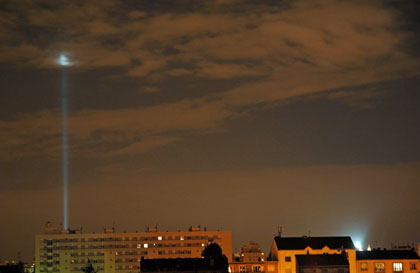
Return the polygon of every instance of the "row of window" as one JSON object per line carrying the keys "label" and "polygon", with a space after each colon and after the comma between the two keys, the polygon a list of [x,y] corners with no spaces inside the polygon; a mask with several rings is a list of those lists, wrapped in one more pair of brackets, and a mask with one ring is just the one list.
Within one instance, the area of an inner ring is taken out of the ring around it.
{"label": "row of window", "polygon": [[[263,267],[259,265],[253,265],[252,268],[252,272],[261,272],[263,269]],[[240,270],[241,273],[248,272],[250,271],[247,271],[246,266],[240,266],[239,270]]]}
{"label": "row of window", "polygon": [[[114,253],[118,256],[119,255],[136,256],[143,255],[148,255],[148,251],[127,251],[125,252],[121,251]],[[81,253],[71,253],[70,256],[73,257],[78,257],[91,256],[89,257],[96,256],[104,256],[105,254],[101,252],[91,252],[87,253],[83,252]],[[41,255],[40,258],[43,259],[52,260],[59,257],[59,255],[58,253],[54,253],[54,255]],[[175,252],[178,253],[188,253],[184,251],[179,251],[181,252]],[[170,254],[171,254],[171,252],[167,252]],[[190,251],[189,254],[191,253]]]}
{"label": "row of window", "polygon": [[[393,272],[402,272],[403,270],[403,264],[400,262],[396,262],[392,264],[393,266]],[[385,264],[383,263],[376,263],[375,262],[374,267],[375,272],[385,272]],[[368,269],[368,263],[364,262],[362,262],[360,267],[361,271],[367,271]],[[410,270],[417,270],[417,267],[415,263],[411,263],[410,266]]]}
{"label": "row of window", "polygon": [[148,243],[145,243],[141,244],[130,244],[112,245],[114,244],[106,245],[84,245],[76,246],[78,245],[61,246],[41,247],[41,250],[49,252],[53,252],[55,250],[62,250],[85,249],[107,249],[130,248],[138,248],[161,247],[203,247],[207,244],[203,243],[180,243],[172,244]]}
{"label": "row of window", "polygon": [[177,251],[166,251],[168,252],[162,251],[158,251],[159,256],[160,255],[169,254],[191,254],[191,251],[189,250],[183,250],[185,251],[179,250],[175,250]]}
{"label": "row of window", "polygon": [[75,238],[49,239],[43,239],[43,243],[47,245],[51,245],[55,243],[63,243],[86,242],[95,242],[118,241],[151,241],[174,240],[207,240],[211,241],[216,240],[221,238],[216,235],[213,236],[172,236],[163,236],[141,237],[111,237],[89,238]]}
{"label": "row of window", "polygon": [[121,269],[140,269],[140,266],[132,265],[126,265],[124,266],[115,266],[115,269],[118,269],[116,270]]}

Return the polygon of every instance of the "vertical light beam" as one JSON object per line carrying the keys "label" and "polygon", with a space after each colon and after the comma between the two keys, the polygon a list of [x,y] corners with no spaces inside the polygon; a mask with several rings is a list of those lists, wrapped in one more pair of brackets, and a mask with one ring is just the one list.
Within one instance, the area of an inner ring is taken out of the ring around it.
{"label": "vertical light beam", "polygon": [[63,203],[63,229],[66,230],[68,229],[68,192],[69,172],[68,149],[69,144],[68,127],[68,77],[67,73],[66,68],[63,67],[61,74],[61,99],[62,121],[62,169]]}

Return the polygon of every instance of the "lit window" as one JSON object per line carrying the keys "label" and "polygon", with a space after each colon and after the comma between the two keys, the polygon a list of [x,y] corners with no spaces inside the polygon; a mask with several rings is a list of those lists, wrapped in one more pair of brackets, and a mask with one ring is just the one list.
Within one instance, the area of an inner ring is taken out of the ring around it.
{"label": "lit window", "polygon": [[158,236],[158,240],[162,240],[162,236]]}
{"label": "lit window", "polygon": [[368,270],[367,265],[367,263],[366,262],[362,262],[361,265],[361,271],[367,271]]}
{"label": "lit window", "polygon": [[144,244],[143,246],[144,248],[148,248],[148,244]]}
{"label": "lit window", "polygon": [[182,236],[181,235],[180,240],[184,240],[184,237]]}
{"label": "lit window", "polygon": [[384,264],[385,263],[375,263],[375,272],[381,272],[385,271]]}
{"label": "lit window", "polygon": [[261,271],[261,267],[259,266],[253,266],[253,272],[260,272]]}
{"label": "lit window", "polygon": [[245,266],[240,266],[240,272],[245,272]]}
{"label": "lit window", "polygon": [[402,263],[393,263],[393,271],[396,272],[402,272],[403,270],[403,268]]}
{"label": "lit window", "polygon": [[139,244],[138,243],[137,248],[141,248],[141,244]]}

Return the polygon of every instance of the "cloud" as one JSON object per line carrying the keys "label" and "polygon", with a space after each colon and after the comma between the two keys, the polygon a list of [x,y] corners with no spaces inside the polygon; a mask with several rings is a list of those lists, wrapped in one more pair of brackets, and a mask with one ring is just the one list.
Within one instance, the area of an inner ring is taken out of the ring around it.
{"label": "cloud", "polygon": [[[399,47],[410,34],[399,29],[394,10],[383,7],[381,1],[295,1],[289,7],[262,5],[242,13],[231,12],[227,5],[236,5],[235,1],[221,1],[214,5],[204,5],[196,10],[155,12],[148,10],[132,10],[126,15],[127,6],[120,2],[109,0],[65,4],[53,3],[47,7],[29,1],[21,5],[10,4],[7,16],[0,20],[0,36],[5,37],[0,44],[0,62],[44,68],[56,67],[55,59],[61,51],[66,51],[75,64],[71,69],[83,71],[107,67],[119,67],[124,76],[142,79],[155,84],[175,76],[189,78],[193,80],[235,81],[234,87],[217,93],[203,92],[200,99],[185,99],[169,104],[165,103],[143,108],[134,108],[111,110],[84,110],[73,113],[70,121],[75,150],[92,142],[93,132],[126,132],[125,138],[107,148],[110,154],[119,154],[114,149],[124,151],[144,151],[150,148],[167,145],[183,138],[173,133],[190,131],[209,132],[221,128],[224,121],[239,113],[232,110],[260,103],[272,104],[282,100],[316,94],[324,92],[329,98],[343,100],[352,105],[360,104],[376,94],[371,92],[364,94],[365,100],[355,100],[354,93],[347,93],[348,87],[418,75],[418,62]],[[8,156],[22,154],[25,147],[33,140],[45,138],[56,144],[44,151],[53,153],[57,149],[60,127],[59,112],[50,110],[0,124],[5,129],[0,134],[0,151]],[[24,153],[36,153],[44,150],[40,147]],[[21,29],[33,28],[32,37]],[[24,129],[27,123],[32,130],[32,134],[26,133]],[[166,139],[161,136],[169,132],[174,135]],[[331,90],[339,90],[337,94],[331,94]],[[155,89],[145,88],[146,93]],[[12,26],[11,22],[18,22],[17,26]],[[20,15],[26,20],[18,20]]]}
{"label": "cloud", "polygon": [[175,142],[179,140],[179,138],[166,136],[149,136],[138,141],[134,141],[125,147],[105,152],[100,152],[93,155],[101,158],[109,158],[119,156],[128,156],[133,155],[140,154],[153,149],[166,146]]}
{"label": "cloud", "polygon": [[[199,99],[194,100],[186,100],[149,107],[111,110],[85,110],[74,113],[69,117],[70,148],[72,153],[103,157],[140,153],[159,147],[165,146],[182,139],[186,135],[193,133],[199,134],[214,131],[221,130],[223,121],[233,114],[217,102],[209,102]],[[24,156],[37,156],[41,155],[58,156],[61,150],[61,115],[59,111],[47,111],[22,115],[19,119],[12,121],[0,121],[0,153],[4,161]]]}
{"label": "cloud", "polygon": [[350,91],[346,91],[348,90],[342,91],[334,92],[328,95],[328,99],[329,98],[333,100],[338,100],[348,105],[364,109],[370,109],[374,107],[379,96],[380,92],[375,89],[361,89],[363,90]]}
{"label": "cloud", "polygon": [[261,76],[262,73],[256,69],[253,69],[244,65],[236,64],[220,64],[214,63],[204,62],[200,64],[200,69],[198,73],[198,76],[210,78],[221,79],[229,79],[237,77],[244,77]]}

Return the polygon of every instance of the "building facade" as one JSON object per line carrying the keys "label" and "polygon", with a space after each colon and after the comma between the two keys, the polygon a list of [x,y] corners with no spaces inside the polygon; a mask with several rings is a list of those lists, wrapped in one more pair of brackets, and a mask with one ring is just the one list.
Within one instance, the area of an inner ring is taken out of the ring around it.
{"label": "building facade", "polygon": [[296,255],[309,255],[332,254],[342,254],[344,251],[349,264],[349,273],[356,273],[356,249],[350,237],[309,237],[305,236],[301,237],[286,237],[276,236],[273,241],[272,247],[269,256],[269,260],[277,261],[277,273],[297,273],[297,264]]}
{"label": "building facade", "polygon": [[383,250],[375,249],[370,251],[357,251],[357,273],[419,273],[420,267],[420,262],[419,255],[413,250]]}
{"label": "building facade", "polygon": [[248,244],[244,245],[241,249],[239,253],[235,253],[234,261],[229,264],[230,272],[235,273],[249,273],[253,272],[270,273],[276,273],[277,263],[272,261],[267,261],[265,253],[262,250],[258,243],[254,242],[249,242]]}
{"label": "building facade", "polygon": [[56,229],[47,224],[44,234],[37,235],[35,239],[35,263],[36,273],[49,272],[56,272],[67,273],[79,271],[90,262],[98,270],[108,273],[116,273],[120,272],[129,273],[140,272],[140,261],[142,257],[149,259],[160,258],[200,258],[203,250],[209,243],[217,243],[222,249],[223,253],[231,262],[232,252],[232,231],[212,231],[202,230],[198,227],[191,228],[187,231],[162,232],[153,227],[144,232],[117,233],[112,229],[108,229],[103,233],[85,233]]}

